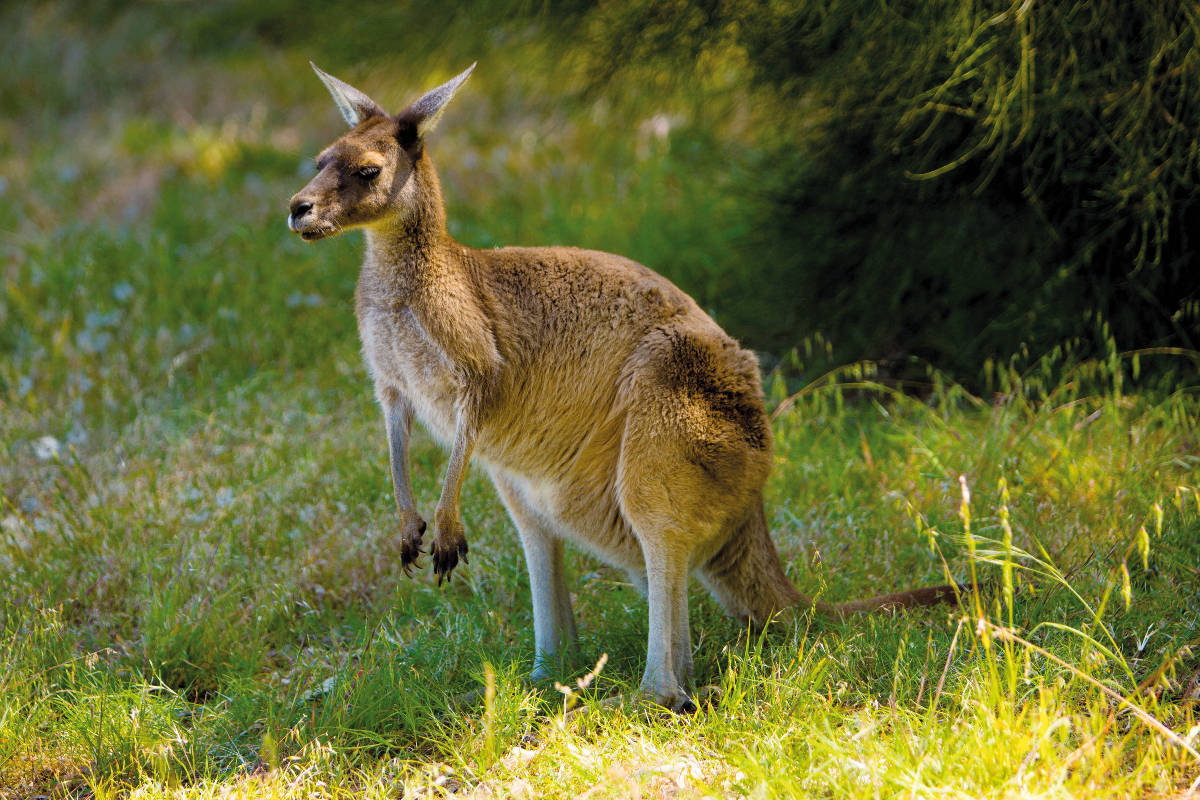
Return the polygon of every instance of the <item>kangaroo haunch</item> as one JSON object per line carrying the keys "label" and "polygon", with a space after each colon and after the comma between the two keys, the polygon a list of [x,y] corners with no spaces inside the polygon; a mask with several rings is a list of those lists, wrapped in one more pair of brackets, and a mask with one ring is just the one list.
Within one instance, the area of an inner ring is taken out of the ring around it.
{"label": "kangaroo haunch", "polygon": [[308,241],[364,227],[367,251],[355,295],[359,331],[386,425],[399,527],[401,564],[407,572],[420,553],[426,524],[415,508],[408,467],[409,436],[414,413],[451,454],[435,515],[431,556],[440,582],[468,552],[458,497],[471,458],[488,472],[520,535],[530,576],[536,644],[535,675],[576,633],[563,565],[563,542],[569,540],[624,571],[649,600],[649,636],[642,690],[670,708],[688,708],[692,666],[687,597],[688,578],[693,572],[731,615],[760,624],[797,605],[834,615],[953,599],[954,586],[938,586],[836,606],[804,596],[786,578],[767,527],[761,495],[772,461],[772,443],[756,358],[726,334],[691,298],[658,273],[619,255],[564,247],[473,249],[459,245],[447,233],[440,185],[424,141],[448,102],[475,66],[391,116],[360,91],[316,69],[352,130],[319,154],[317,175],[292,199],[288,227]]}

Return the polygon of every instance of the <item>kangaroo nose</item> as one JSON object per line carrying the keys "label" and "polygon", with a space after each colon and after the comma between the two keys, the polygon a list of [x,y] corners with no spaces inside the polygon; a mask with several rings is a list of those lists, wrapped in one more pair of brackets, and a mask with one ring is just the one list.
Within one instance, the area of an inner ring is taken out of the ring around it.
{"label": "kangaroo nose", "polygon": [[292,203],[291,208],[291,213],[294,220],[298,220],[302,218],[313,208],[313,203],[301,200],[297,200]]}

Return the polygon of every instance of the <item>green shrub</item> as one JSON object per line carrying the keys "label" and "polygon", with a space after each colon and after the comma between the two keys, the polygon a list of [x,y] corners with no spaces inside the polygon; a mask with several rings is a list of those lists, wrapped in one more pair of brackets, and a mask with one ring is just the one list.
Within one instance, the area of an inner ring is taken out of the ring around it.
{"label": "green shrub", "polygon": [[1105,320],[1122,349],[1150,344],[1195,347],[1200,319],[1200,285],[1192,267],[1200,210],[1195,201],[1200,160],[1194,133],[1200,126],[1200,13],[1193,5],[1172,3],[884,2],[865,0],[810,2],[651,3],[633,0],[607,4],[593,19],[593,79],[608,83],[630,69],[677,77],[676,86],[694,84],[698,66],[742,58],[750,90],[770,91],[757,161],[746,175],[746,193],[764,222],[747,241],[745,260],[735,265],[746,291],[730,299],[739,333],[759,346],[775,349],[819,329],[838,345],[839,360],[917,355],[970,380],[986,357],[1005,358],[1027,346],[1037,353],[1074,338],[1078,349],[1092,355],[1101,347],[1093,320]]}

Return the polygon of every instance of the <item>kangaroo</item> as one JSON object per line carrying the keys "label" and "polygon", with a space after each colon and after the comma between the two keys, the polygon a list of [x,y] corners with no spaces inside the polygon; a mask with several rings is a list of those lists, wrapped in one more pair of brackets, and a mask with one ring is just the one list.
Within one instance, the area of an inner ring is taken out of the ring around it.
{"label": "kangaroo", "polygon": [[953,600],[957,588],[948,584],[834,606],[798,592],[787,579],[768,529],[761,495],[772,463],[772,434],[765,411],[758,360],[723,331],[688,295],[653,270],[619,255],[567,247],[471,249],[448,236],[440,183],[425,143],[447,104],[474,69],[474,65],[391,116],[364,93],[314,67],[351,130],[318,154],[316,176],[290,200],[289,229],[311,242],[361,226],[367,251],[356,289],[356,313],[365,359],[383,412],[399,526],[399,559],[408,575],[421,552],[426,526],[414,502],[408,463],[409,433],[415,415],[451,453],[433,520],[431,559],[439,585],[469,553],[458,498],[471,459],[487,471],[518,532],[530,576],[535,638],[534,679],[545,677],[550,660],[577,638],[564,569],[564,540],[623,570],[648,600],[649,630],[642,692],[674,710],[694,710],[687,585],[693,573],[733,617],[761,626],[787,609],[811,609],[830,616]]}

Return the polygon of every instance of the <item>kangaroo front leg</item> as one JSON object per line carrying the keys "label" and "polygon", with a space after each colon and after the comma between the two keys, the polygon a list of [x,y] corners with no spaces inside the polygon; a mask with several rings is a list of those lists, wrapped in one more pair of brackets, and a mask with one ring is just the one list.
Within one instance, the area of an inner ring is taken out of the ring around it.
{"label": "kangaroo front leg", "polygon": [[468,548],[459,507],[459,498],[476,437],[475,422],[469,415],[460,412],[453,445],[440,498],[435,514],[435,527],[432,551],[434,571],[438,578],[438,585],[449,578],[460,557],[466,564]]}
{"label": "kangaroo front leg", "polygon": [[411,576],[411,566],[421,554],[422,537],[426,529],[426,523],[417,512],[414,500],[409,465],[409,444],[413,414],[412,406],[404,395],[391,387],[380,392],[381,401],[384,411],[394,497],[400,521],[400,560],[406,575]]}

